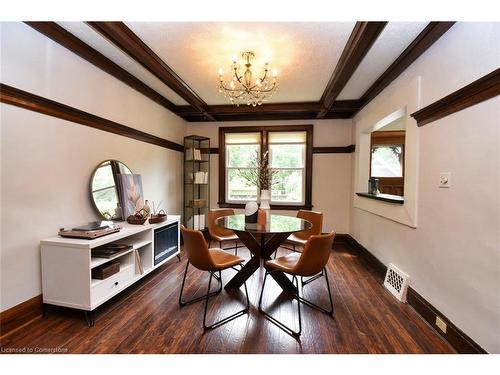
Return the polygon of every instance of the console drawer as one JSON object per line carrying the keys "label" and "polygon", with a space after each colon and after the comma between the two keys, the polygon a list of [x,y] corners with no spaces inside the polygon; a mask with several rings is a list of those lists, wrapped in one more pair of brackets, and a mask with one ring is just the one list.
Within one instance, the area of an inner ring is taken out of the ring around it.
{"label": "console drawer", "polygon": [[93,305],[99,302],[104,299],[107,299],[113,294],[120,290],[131,282],[134,277],[134,265],[127,265],[119,272],[103,280],[96,281],[95,285],[92,285],[91,292],[91,304]]}

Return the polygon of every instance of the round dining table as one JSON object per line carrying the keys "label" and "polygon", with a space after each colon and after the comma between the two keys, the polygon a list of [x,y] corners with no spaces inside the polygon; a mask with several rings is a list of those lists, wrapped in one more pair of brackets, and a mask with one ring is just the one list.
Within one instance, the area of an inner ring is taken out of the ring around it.
{"label": "round dining table", "polygon": [[[225,286],[226,289],[237,289],[259,269],[262,263],[272,258],[270,257],[286,239],[293,233],[310,229],[312,225],[309,221],[294,217],[267,213],[265,223],[245,223],[245,214],[232,215],[220,217],[215,221],[216,225],[229,230],[232,230],[251,253],[251,258],[243,267]],[[273,272],[271,275],[284,291],[293,292],[297,292],[296,288],[284,273],[280,272]]]}

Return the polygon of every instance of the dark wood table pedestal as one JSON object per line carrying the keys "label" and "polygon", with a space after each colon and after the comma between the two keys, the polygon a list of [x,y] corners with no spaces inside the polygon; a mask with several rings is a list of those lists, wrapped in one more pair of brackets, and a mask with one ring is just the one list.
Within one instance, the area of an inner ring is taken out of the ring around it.
{"label": "dark wood table pedestal", "polygon": [[[249,279],[252,275],[255,272],[260,268],[261,260],[265,261],[271,259],[271,256],[292,232],[277,233],[271,234],[257,233],[253,234],[245,231],[234,231],[238,237],[249,250],[253,254],[251,258],[235,276],[226,284],[225,289],[237,289],[241,287],[245,281]],[[270,274],[283,290],[289,292],[296,293],[297,289],[283,272],[274,272]]]}

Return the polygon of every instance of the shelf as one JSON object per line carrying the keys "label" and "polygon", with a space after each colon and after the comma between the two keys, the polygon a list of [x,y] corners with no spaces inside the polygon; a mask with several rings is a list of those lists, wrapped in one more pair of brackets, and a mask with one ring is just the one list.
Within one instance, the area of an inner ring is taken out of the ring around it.
{"label": "shelf", "polygon": [[117,273],[112,275],[105,279],[91,279],[91,288],[93,288],[109,279],[109,278],[117,275],[123,272],[124,272],[131,267],[135,267],[135,263],[130,263],[132,264],[127,264],[123,266],[125,267],[120,267],[120,271]]}
{"label": "shelf", "polygon": [[404,197],[402,196],[387,194],[380,194],[374,195],[376,194],[362,193],[355,193],[359,196],[367,198],[386,202],[391,203],[400,204],[404,204]]}
{"label": "shelf", "polygon": [[183,183],[186,185],[208,185],[208,183],[198,183],[188,182]]}
{"label": "shelf", "polygon": [[130,244],[128,244],[133,246],[131,249],[125,250],[114,255],[109,258],[91,257],[90,267],[91,269],[99,266],[110,261],[120,257],[129,253],[137,249],[139,249],[147,245],[152,243],[152,241],[150,240],[144,240],[142,241],[138,241]]}
{"label": "shelf", "polygon": [[187,162],[191,162],[206,163],[210,161],[208,160],[196,160],[193,159],[189,160],[184,160]]}

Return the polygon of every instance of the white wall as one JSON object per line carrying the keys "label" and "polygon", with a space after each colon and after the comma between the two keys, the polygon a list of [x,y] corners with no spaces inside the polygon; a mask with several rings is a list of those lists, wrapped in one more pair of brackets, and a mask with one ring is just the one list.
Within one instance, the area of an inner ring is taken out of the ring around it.
{"label": "white wall", "polygon": [[[93,169],[103,160],[111,158],[123,161],[134,172],[142,175],[145,198],[164,202],[163,206],[169,213],[182,213],[182,154],[178,152],[1,103],[0,109],[1,143],[1,227],[2,231],[0,255],[0,310],[3,311],[41,293],[39,239],[57,234],[58,227],[77,224],[97,218],[89,200],[88,185]],[[186,122],[129,87],[22,23],[1,23],[1,82],[49,98],[146,132],[180,143],[185,135]]]}
{"label": "white wall", "polygon": [[[410,275],[412,287],[486,350],[490,352],[500,353],[500,295],[497,290],[500,285],[500,198],[498,194],[500,183],[500,129],[497,122],[500,117],[500,98],[496,97],[424,126],[418,129],[419,149],[417,188],[418,200],[418,226],[414,229],[357,208],[352,208],[351,235],[385,264],[392,262]],[[500,23],[458,23],[451,29],[393,83],[354,118],[356,128],[375,112],[389,111],[397,95],[406,95],[406,83],[421,77],[420,108],[433,102],[498,68],[500,60]],[[452,172],[452,188],[438,189],[439,172]]]}
{"label": "white wall", "polygon": [[[313,170],[312,197],[313,209],[324,213],[324,230],[334,230],[338,233],[349,233],[349,227],[351,177],[351,154],[313,154]],[[218,147],[218,127],[241,126],[292,125],[314,124],[314,136],[313,143],[315,147],[338,146],[346,146],[351,144],[351,134],[352,120],[296,120],[292,121],[254,121],[232,122],[203,122],[188,123],[187,133],[211,137],[211,147]],[[218,197],[218,155],[211,155],[211,176],[210,180],[211,198],[211,207],[217,207]],[[285,215],[296,215],[296,211],[279,211]]]}

